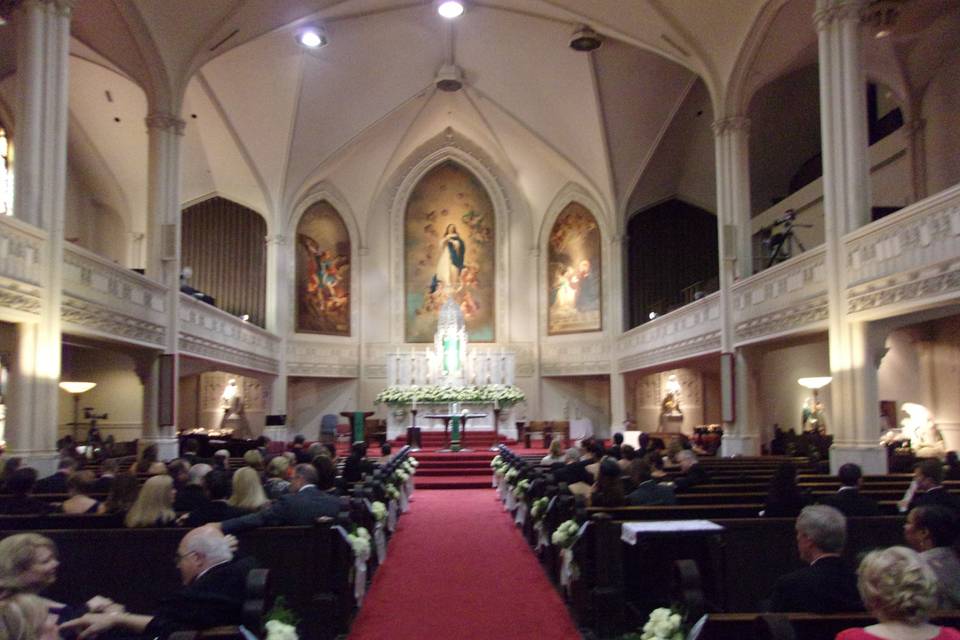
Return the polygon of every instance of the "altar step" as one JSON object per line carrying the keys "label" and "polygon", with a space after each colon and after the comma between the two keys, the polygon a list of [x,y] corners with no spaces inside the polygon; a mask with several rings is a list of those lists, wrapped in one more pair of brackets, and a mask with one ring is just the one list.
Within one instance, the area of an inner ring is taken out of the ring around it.
{"label": "altar step", "polygon": [[496,454],[482,449],[465,452],[448,452],[442,453],[430,450],[424,441],[424,449],[413,454],[420,464],[417,468],[415,481],[417,489],[474,489],[491,487],[492,472],[490,462]]}

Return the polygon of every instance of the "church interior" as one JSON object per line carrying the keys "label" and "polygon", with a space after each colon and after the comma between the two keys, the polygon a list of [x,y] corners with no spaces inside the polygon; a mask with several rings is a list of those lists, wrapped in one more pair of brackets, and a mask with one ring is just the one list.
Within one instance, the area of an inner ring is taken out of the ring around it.
{"label": "church interior", "polygon": [[[944,0],[463,0],[454,16],[437,0],[0,0],[0,451],[48,475],[57,469],[63,448],[102,438],[132,457],[153,446],[163,462],[182,456],[184,439],[248,442],[277,454],[299,436],[346,453],[355,440],[413,446],[440,490],[492,491],[519,509],[503,477],[545,455],[554,439],[566,448],[594,440],[646,449],[650,438],[693,449],[718,478],[730,464],[764,482],[784,455],[831,480],[851,462],[876,481],[909,483],[913,462],[960,449],[960,2]],[[751,610],[722,576],[706,570],[732,611]],[[462,447],[484,453],[447,468],[429,456]],[[570,565],[562,543],[553,558],[557,585]],[[569,606],[583,596],[568,581],[558,588]],[[358,638],[389,621],[360,617]],[[541,554],[537,533],[517,516],[517,523]],[[637,547],[624,547],[626,562],[639,562]],[[580,637],[582,625],[548,637]],[[457,467],[483,479],[456,480]]]}

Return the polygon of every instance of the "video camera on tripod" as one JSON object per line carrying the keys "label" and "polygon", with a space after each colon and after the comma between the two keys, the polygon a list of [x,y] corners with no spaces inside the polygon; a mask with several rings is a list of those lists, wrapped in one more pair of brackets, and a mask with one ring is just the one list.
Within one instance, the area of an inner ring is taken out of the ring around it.
{"label": "video camera on tripod", "polygon": [[[786,260],[793,256],[794,242],[801,252],[806,251],[804,246],[794,233],[794,227],[813,228],[813,224],[802,224],[796,223],[797,213],[794,209],[788,209],[782,216],[776,219],[769,225],[760,229],[762,244],[768,256],[767,267]],[[774,228],[782,225],[782,229],[774,233]]]}

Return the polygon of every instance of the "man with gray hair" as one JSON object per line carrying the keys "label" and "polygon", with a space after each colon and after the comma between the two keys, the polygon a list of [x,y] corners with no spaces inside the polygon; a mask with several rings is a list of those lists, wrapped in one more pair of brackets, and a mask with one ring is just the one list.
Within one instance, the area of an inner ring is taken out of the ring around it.
{"label": "man with gray hair", "polygon": [[816,505],[803,508],[795,523],[797,547],[800,558],[807,566],[779,578],[775,584],[767,609],[774,612],[788,612],[833,613],[863,611],[863,606],[857,588],[856,576],[840,557],[846,541],[846,518],[838,509],[825,505]]}
{"label": "man with gray hair", "polygon": [[705,483],[708,479],[708,474],[700,464],[696,455],[692,450],[687,449],[683,449],[676,454],[676,459],[680,467],[681,473],[672,480],[676,491],[680,492],[695,485]]}
{"label": "man with gray hair", "polygon": [[200,630],[218,626],[241,624],[247,574],[254,566],[251,558],[234,561],[230,540],[215,527],[206,526],[190,530],[181,541],[174,560],[179,570],[184,588],[172,596],[163,600],[155,616],[127,613],[88,613],[61,626],[62,630],[77,630],[81,639],[96,636],[109,630],[119,630],[144,636],[165,638],[173,632],[183,630]]}

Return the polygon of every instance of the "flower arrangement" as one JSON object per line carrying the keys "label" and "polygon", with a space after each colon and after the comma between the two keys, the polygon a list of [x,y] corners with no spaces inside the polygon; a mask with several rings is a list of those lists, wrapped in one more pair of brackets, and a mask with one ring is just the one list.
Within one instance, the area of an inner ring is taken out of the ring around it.
{"label": "flower arrangement", "polygon": [[411,464],[409,461],[405,461],[401,466],[404,472],[408,474],[408,476],[413,474],[415,470],[415,466]]}
{"label": "flower arrangement", "polygon": [[524,479],[519,481],[516,485],[513,490],[514,496],[517,500],[522,500],[530,486],[530,480]]}
{"label": "flower arrangement", "polygon": [[519,474],[519,470],[512,468],[505,472],[505,478],[511,485],[515,484],[517,478]]}
{"label": "flower arrangement", "polygon": [[264,617],[264,626],[266,630],[266,640],[298,640],[298,635],[296,630],[296,626],[299,621],[296,615],[293,611],[286,607],[284,596],[278,596],[273,607]]}
{"label": "flower arrangement", "polygon": [[478,403],[496,403],[501,407],[507,407],[525,400],[525,394],[515,385],[488,384],[484,385],[453,386],[449,385],[393,385],[380,392],[375,400],[375,404],[404,405],[419,403],[449,403],[453,402]]}
{"label": "flower arrangement", "polygon": [[668,608],[657,608],[652,611],[647,622],[643,628],[640,640],[683,640],[685,636],[682,623],[682,616],[678,613]]}
{"label": "flower arrangement", "polygon": [[566,549],[571,548],[578,537],[579,527],[575,520],[567,520],[558,526],[551,536],[551,540],[554,545]]}
{"label": "flower arrangement", "polygon": [[391,479],[397,484],[403,484],[409,478],[409,474],[401,468],[396,469],[391,477]]}
{"label": "flower arrangement", "polygon": [[541,497],[534,501],[531,508],[531,516],[535,522],[541,520],[546,513],[547,508],[549,504],[549,498],[545,497]]}
{"label": "flower arrangement", "polygon": [[364,559],[368,558],[371,550],[370,535],[369,531],[364,527],[357,527],[353,533],[346,536],[356,557]]}
{"label": "flower arrangement", "polygon": [[371,512],[377,522],[382,522],[386,519],[387,515],[387,509],[383,502],[379,501],[374,501],[371,505]]}
{"label": "flower arrangement", "polygon": [[411,456],[407,458],[407,463],[411,465],[415,468],[419,466],[419,461],[415,458]]}
{"label": "flower arrangement", "polygon": [[502,466],[504,462],[499,454],[493,458],[490,464],[491,468],[495,470]]}
{"label": "flower arrangement", "polygon": [[384,491],[387,498],[390,499],[395,500],[399,498],[399,491],[396,486],[389,484],[385,486]]}

